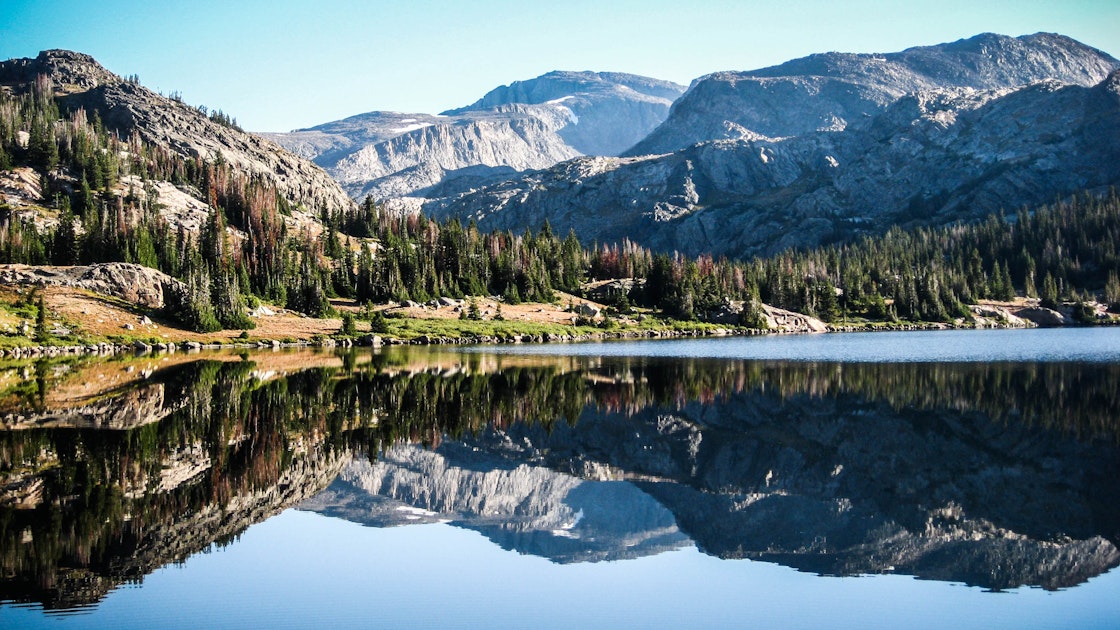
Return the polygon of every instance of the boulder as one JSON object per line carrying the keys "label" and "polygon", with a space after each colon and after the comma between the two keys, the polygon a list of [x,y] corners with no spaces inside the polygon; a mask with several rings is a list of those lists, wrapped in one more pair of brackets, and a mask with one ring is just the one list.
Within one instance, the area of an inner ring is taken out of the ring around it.
{"label": "boulder", "polygon": [[1049,327],[1062,326],[1071,323],[1069,319],[1061,313],[1052,309],[1039,306],[1035,306],[1019,309],[1016,314],[1020,318],[1031,322],[1041,327]]}
{"label": "boulder", "polygon": [[817,333],[829,331],[827,325],[820,320],[807,315],[778,308],[763,304],[762,307],[770,330],[785,332]]}
{"label": "boulder", "polygon": [[1011,313],[1007,308],[991,305],[973,305],[968,308],[972,314],[977,317],[977,325],[981,327],[990,321],[997,325],[1003,325],[1017,327],[1024,327],[1029,325],[1023,318]]}
{"label": "boulder", "polygon": [[0,265],[0,284],[21,284],[43,286],[57,286],[84,289],[107,296],[119,298],[142,307],[161,310],[165,304],[164,287],[169,286],[181,286],[180,282],[161,272],[135,264],[112,262],[81,266],[52,266]]}
{"label": "boulder", "polygon": [[585,303],[582,303],[575,306],[574,310],[577,315],[591,319],[598,317],[601,313],[601,309],[593,305]]}

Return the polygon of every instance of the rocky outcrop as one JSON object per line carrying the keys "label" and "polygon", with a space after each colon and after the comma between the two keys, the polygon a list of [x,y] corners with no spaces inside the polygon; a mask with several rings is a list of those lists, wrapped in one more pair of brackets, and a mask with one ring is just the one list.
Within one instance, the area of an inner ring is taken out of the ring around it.
{"label": "rocky outcrop", "polygon": [[437,115],[373,112],[303,130],[263,135],[326,168],[355,199],[370,196],[402,208],[417,208],[423,199],[458,194],[527,170],[541,169],[582,154],[617,154],[637,141],[664,120],[672,100],[683,91],[683,86],[621,73],[553,72],[535,79],[497,88],[472,105]]}
{"label": "rocky outcrop", "polygon": [[26,90],[40,74],[50,78],[64,109],[83,108],[91,114],[96,112],[105,125],[124,139],[135,133],[153,145],[164,147],[182,156],[209,160],[221,158],[246,174],[263,179],[275,185],[279,193],[293,204],[316,212],[320,207],[345,208],[353,203],[327,173],[313,164],[286,151],[271,142],[233,127],[213,121],[200,110],[123,79],[107,71],[88,55],[62,50],[47,50],[34,59],[18,59],[0,62],[0,84]]}
{"label": "rocky outcrop", "polygon": [[9,85],[16,84],[33,84],[39,75],[43,75],[51,78],[57,91],[63,94],[81,93],[100,86],[117,84],[123,82],[121,78],[100,66],[93,57],[82,53],[58,49],[43,51],[35,59],[25,58],[11,59],[0,64],[0,83]]}
{"label": "rocky outcrop", "polygon": [[1004,306],[985,304],[977,304],[968,306],[970,312],[973,316],[974,323],[977,328],[998,327],[1028,327],[1038,323],[1028,319],[1020,317]]}
{"label": "rocky outcrop", "polygon": [[861,234],[882,232],[892,226],[937,225],[980,217],[1001,210],[1039,205],[1082,190],[1104,190],[1120,181],[1120,71],[1091,88],[1046,81],[1023,87],[979,91],[961,88],[916,93],[897,100],[873,118],[841,132],[817,132],[779,140],[759,139],[720,140],[702,143],[668,155],[633,158],[580,158],[455,198],[432,201],[425,205],[430,214],[476,220],[482,229],[538,229],[546,219],[558,233],[573,229],[586,241],[616,242],[626,238],[657,250],[743,257],[849,239]]}
{"label": "rocky outcrop", "polygon": [[50,266],[0,265],[0,284],[19,284],[39,286],[60,286],[84,289],[104,295],[119,298],[145,308],[160,309],[166,304],[164,290],[168,287],[181,287],[180,282],[157,270],[130,263],[99,263],[87,266]]}
{"label": "rocky outcrop", "polygon": [[1061,313],[1052,309],[1039,306],[1031,306],[1016,310],[1016,315],[1020,318],[1041,327],[1050,327],[1066,325],[1072,323],[1072,319]]}
{"label": "rocky outcrop", "polygon": [[763,304],[762,309],[769,329],[773,331],[805,333],[819,333],[829,331],[828,326],[820,320],[804,314],[778,308]]}
{"label": "rocky outcrop", "polygon": [[1049,79],[1070,85],[1094,86],[1120,65],[1114,57],[1064,36],[1042,33],[1014,38],[988,33],[950,43],[912,48],[897,53],[877,54],[826,53],[813,55],[772,67],[746,72],[721,72],[699,78],[674,105],[667,120],[626,154],[632,155],[669,153],[700,142],[720,139],[751,140],[795,136],[821,131],[841,131],[880,113],[903,95],[940,88],[996,89],[1013,87]]}

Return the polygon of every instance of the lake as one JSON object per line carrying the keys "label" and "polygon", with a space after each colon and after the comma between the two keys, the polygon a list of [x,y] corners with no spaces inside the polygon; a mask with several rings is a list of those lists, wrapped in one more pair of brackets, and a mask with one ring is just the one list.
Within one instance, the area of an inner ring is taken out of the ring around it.
{"label": "lake", "polygon": [[612,343],[213,353],[17,362],[0,368],[0,627],[38,628],[357,627],[1117,627],[1120,609],[1120,328],[804,335]]}

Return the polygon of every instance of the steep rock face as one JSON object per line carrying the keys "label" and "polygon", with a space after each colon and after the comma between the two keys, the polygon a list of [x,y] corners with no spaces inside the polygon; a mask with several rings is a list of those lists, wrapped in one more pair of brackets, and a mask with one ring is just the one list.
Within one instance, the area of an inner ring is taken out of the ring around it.
{"label": "steep rock face", "polygon": [[379,200],[395,199],[398,207],[416,208],[420,199],[457,194],[526,170],[541,169],[582,154],[616,154],[635,143],[666,118],[672,100],[684,90],[681,85],[620,73],[554,72],[535,79],[497,88],[470,106],[434,115],[373,112],[291,133],[261,134],[326,168],[355,199],[370,195]]}
{"label": "steep rock face", "polygon": [[1120,65],[1116,58],[1064,36],[1042,33],[1014,38],[988,33],[946,44],[912,48],[898,53],[880,54],[827,53],[813,55],[768,68],[745,72],[721,72],[699,78],[675,104],[665,122],[625,154],[630,155],[669,153],[705,140],[779,138],[821,131],[840,131],[882,111],[901,96],[918,91],[954,87],[985,89],[1012,87],[1047,79],[1084,86],[1097,84]]}
{"label": "steep rock face", "polygon": [[549,109],[520,106],[505,106],[488,116],[478,116],[448,124],[432,124],[386,140],[365,146],[335,163],[331,172],[356,198],[371,194],[380,199],[420,193],[455,174],[466,176],[472,167],[488,167],[497,174],[543,168],[579,154],[560,141],[555,132],[567,122],[566,118]]}
{"label": "steep rock face", "polygon": [[1045,81],[1023,87],[986,90],[955,88],[915,93],[901,98],[870,120],[841,132],[819,132],[782,139],[725,140],[705,142],[668,155],[633,158],[582,158],[458,197],[429,202],[425,208],[435,216],[455,215],[477,220],[483,229],[535,229],[546,219],[561,233],[573,228],[583,239],[607,242],[628,238],[658,250],[746,256],[814,245],[896,225],[939,224],[1052,201],[1059,196],[1120,183],[1120,71],[1091,88]]}
{"label": "steep rock face", "polygon": [[0,85],[21,88],[32,83],[39,74],[50,77],[65,108],[85,108],[87,112],[97,112],[106,126],[126,138],[134,132],[147,142],[166,147],[182,156],[214,159],[219,156],[239,170],[273,183],[281,194],[293,204],[316,210],[323,206],[341,208],[353,203],[336,183],[323,170],[264,139],[213,121],[197,109],[117,77],[100,66],[88,55],[60,50],[43,51],[36,59],[18,59],[0,63]]}

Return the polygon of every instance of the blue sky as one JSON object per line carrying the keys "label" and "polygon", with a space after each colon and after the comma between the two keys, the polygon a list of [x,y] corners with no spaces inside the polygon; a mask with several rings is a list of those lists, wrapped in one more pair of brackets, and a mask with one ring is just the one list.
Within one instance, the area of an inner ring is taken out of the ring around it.
{"label": "blue sky", "polygon": [[288,131],[374,110],[430,113],[469,104],[494,87],[557,69],[631,72],[684,83],[712,71],[754,69],[816,52],[891,52],[911,46],[951,41],[987,31],[1016,36],[1040,31],[1059,32],[1120,57],[1120,0],[942,0],[927,3],[874,1],[572,0],[556,3],[492,0],[457,2],[431,0],[385,1],[196,0],[189,2],[101,0],[0,0],[0,59],[31,57],[46,48],[65,48],[89,53],[117,75],[139,74],[142,84],[165,93],[179,91],[186,102],[226,111],[251,131]]}

